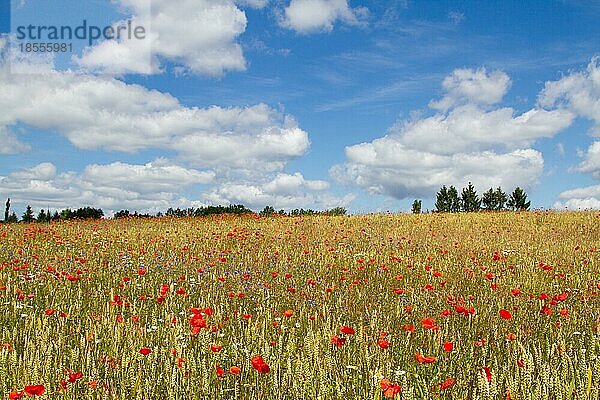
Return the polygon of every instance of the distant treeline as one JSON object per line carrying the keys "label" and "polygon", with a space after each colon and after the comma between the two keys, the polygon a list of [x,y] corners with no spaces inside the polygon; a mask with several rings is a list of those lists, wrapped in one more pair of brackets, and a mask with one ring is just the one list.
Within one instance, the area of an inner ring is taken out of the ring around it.
{"label": "distant treeline", "polygon": [[[531,202],[527,200],[527,194],[518,186],[509,196],[499,187],[495,189],[491,188],[479,197],[470,181],[468,186],[462,189],[461,193],[453,186],[442,186],[436,196],[435,212],[475,212],[483,210],[493,211],[510,210],[520,211],[529,210]],[[4,219],[5,223],[25,222],[23,223],[84,219],[101,219],[104,215],[103,210],[98,208],[85,207],[72,210],[68,208],[61,211],[40,210],[36,217],[29,204],[20,219],[15,213],[10,214],[10,198],[6,203]],[[164,213],[148,214],[121,210],[114,214],[114,218],[132,218],[169,217],[177,218],[192,217],[201,217],[227,214],[232,215],[258,214],[242,205],[204,206],[196,208],[176,209],[170,208]],[[258,215],[265,217],[274,216],[305,216],[318,215],[343,216],[347,214],[347,210],[342,207],[338,207],[322,211],[317,211],[310,209],[294,209],[287,212],[283,210],[276,211],[273,206],[266,206]],[[422,200],[414,200],[412,207],[412,213],[421,213]]]}
{"label": "distant treeline", "polygon": [[[104,217],[103,209],[88,207],[79,208],[75,210],[67,209],[60,211],[40,210],[36,217],[31,206],[27,206],[26,210],[20,218],[14,212],[10,214],[10,198],[6,203],[4,223],[11,223],[23,222],[24,223],[41,222],[62,221],[82,219],[100,219]],[[128,210],[121,210],[114,214],[114,219],[125,218],[137,218],[164,217],[180,218],[189,217],[203,217],[213,215],[225,215],[223,214],[235,215],[258,214],[243,205],[232,205],[224,206],[220,205],[218,206],[204,206],[196,208],[177,209],[169,208],[165,213],[159,212],[155,214],[139,213],[136,211],[132,213]],[[271,206],[266,206],[258,215],[266,217],[278,215],[285,216],[328,215],[335,215],[342,216],[347,214],[346,208],[338,207],[329,210],[317,211],[310,209],[296,209],[286,212],[283,210],[277,211]]]}
{"label": "distant treeline", "polygon": [[103,210],[90,207],[85,207],[72,210],[68,208],[60,211],[55,211],[53,213],[49,210],[40,209],[37,218],[29,204],[20,219],[18,217],[14,212],[10,214],[10,200],[9,198],[6,204],[4,223],[13,223],[22,222],[26,223],[37,222],[46,222],[66,220],[85,219],[101,219],[104,215]]}
{"label": "distant treeline", "polygon": [[[501,187],[495,189],[491,188],[484,193],[480,199],[473,185],[469,182],[467,187],[462,189],[460,196],[458,191],[454,186],[446,187],[445,185],[441,187],[436,196],[435,209],[436,212],[477,212],[482,210],[489,211],[500,211],[504,210],[523,211],[530,210],[531,202],[527,200],[527,194],[519,187],[515,188],[513,192],[509,195],[504,192]],[[421,200],[414,200],[412,207],[412,212],[417,214],[421,212]]]}

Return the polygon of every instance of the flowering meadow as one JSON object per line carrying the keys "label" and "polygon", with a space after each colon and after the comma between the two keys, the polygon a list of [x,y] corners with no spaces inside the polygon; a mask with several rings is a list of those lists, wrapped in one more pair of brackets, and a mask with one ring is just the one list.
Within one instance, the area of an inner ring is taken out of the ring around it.
{"label": "flowering meadow", "polygon": [[290,217],[226,216],[199,218],[157,218],[0,225],[0,396],[4,399],[504,399],[600,399],[600,214],[591,212],[499,213]]}

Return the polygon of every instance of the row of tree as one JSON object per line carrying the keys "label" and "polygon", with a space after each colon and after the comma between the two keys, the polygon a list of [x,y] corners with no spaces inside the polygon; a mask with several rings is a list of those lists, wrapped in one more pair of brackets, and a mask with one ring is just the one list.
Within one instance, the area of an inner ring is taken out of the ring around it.
{"label": "row of tree", "polygon": [[[435,208],[437,212],[476,212],[482,210],[494,211],[507,210],[525,211],[530,208],[531,202],[527,200],[527,194],[518,186],[509,196],[499,187],[495,189],[491,188],[479,197],[473,185],[469,182],[468,186],[462,189],[460,196],[458,190],[453,186],[442,186],[436,196]],[[101,219],[105,213],[99,208],[85,207],[74,210],[68,209],[52,212],[41,209],[36,218],[29,204],[21,218],[22,222],[28,223],[36,221],[41,222],[80,219]],[[169,208],[163,216],[172,217],[197,217],[226,214],[236,215],[253,214],[253,211],[242,205],[220,206],[204,206],[196,208],[178,209]],[[281,210],[277,211],[269,204],[258,214],[262,216],[285,215],[290,216],[323,215],[342,216],[347,214],[347,210],[342,207],[321,211],[317,211],[310,209],[295,209],[288,212]],[[140,218],[153,217],[149,214],[131,213],[127,210],[121,210],[114,215],[115,218],[124,218],[133,217]],[[19,219],[15,213],[10,214],[10,197],[6,202],[4,222],[11,223],[19,222]],[[412,207],[412,213],[421,213],[422,200],[414,200]],[[162,217],[163,213],[159,212],[155,216]]]}
{"label": "row of tree", "polygon": [[[469,182],[468,186],[462,189],[460,196],[458,191],[453,185],[448,188],[444,185],[440,189],[436,196],[435,208],[437,212],[476,212],[481,210],[492,211],[508,210],[521,211],[530,210],[531,202],[527,200],[527,194],[518,186],[509,196],[499,187],[495,189],[491,188],[484,193],[480,199],[473,185]],[[413,213],[421,213],[421,200],[415,200],[412,209]]]}
{"label": "row of tree", "polygon": [[[21,221],[25,223],[38,222],[47,222],[64,220],[87,219],[101,219],[104,215],[103,210],[90,207],[85,207],[74,210],[66,209],[52,213],[50,210],[41,209],[36,217],[33,212],[32,208],[28,205],[21,219]],[[9,217],[8,222],[19,222],[14,212],[11,217]]]}
{"label": "row of tree", "polygon": [[303,216],[318,215],[339,216],[343,216],[347,214],[347,210],[342,207],[337,207],[330,209],[322,211],[317,211],[310,209],[294,209],[287,213],[283,210],[276,211],[273,206],[266,206],[258,215],[265,216],[281,215],[294,216]]}
{"label": "row of tree", "polygon": [[[85,219],[99,219],[104,216],[104,212],[100,209],[89,207],[80,208],[75,210],[67,209],[60,211],[40,210],[36,217],[30,205],[28,205],[20,220],[14,212],[10,215],[10,199],[8,199],[6,205],[4,222],[11,223],[15,223],[20,221],[25,223],[38,222],[47,222],[64,220]],[[242,205],[232,205],[224,206],[221,205],[217,206],[204,206],[196,208],[177,209],[169,208],[164,214],[160,212],[154,215],[148,214],[142,214],[137,212],[131,213],[127,210],[121,210],[114,214],[114,218],[148,218],[154,216],[160,217],[164,216],[177,218],[190,217],[200,217],[212,215],[221,215],[226,214],[235,215],[254,214],[253,211]],[[267,206],[258,214],[262,216],[284,215],[291,216],[320,215],[346,215],[347,211],[345,208],[339,207],[323,211],[317,211],[310,209],[294,209],[287,213],[283,210],[276,212],[272,206]]]}

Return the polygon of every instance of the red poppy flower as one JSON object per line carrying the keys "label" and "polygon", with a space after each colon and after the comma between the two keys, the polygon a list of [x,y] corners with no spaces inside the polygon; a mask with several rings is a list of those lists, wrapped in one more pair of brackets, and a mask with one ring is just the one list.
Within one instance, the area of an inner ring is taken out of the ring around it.
{"label": "red poppy flower", "polygon": [[565,301],[567,299],[568,295],[567,293],[562,293],[558,295],[558,300],[561,301]]}
{"label": "red poppy flower", "polygon": [[230,374],[235,375],[236,375],[240,374],[241,370],[240,368],[236,366],[231,366],[229,370]]}
{"label": "red poppy flower", "polygon": [[139,353],[146,356],[147,355],[148,355],[153,351],[149,348],[141,348],[139,351]]}
{"label": "red poppy flower", "polygon": [[55,310],[53,309],[46,309],[44,313],[46,314],[44,315],[50,316],[54,314]]}
{"label": "red poppy flower", "polygon": [[83,373],[81,372],[76,372],[78,373],[73,373],[69,374],[69,378],[66,380],[70,383],[73,383],[77,381],[79,379],[83,377]]}
{"label": "red poppy flower", "polygon": [[548,306],[544,305],[539,312],[548,316],[550,316],[551,315],[552,311]]}
{"label": "red poppy flower", "polygon": [[510,312],[505,309],[501,309],[499,312],[499,314],[503,319],[508,320],[512,318],[512,316]]}
{"label": "red poppy flower", "polygon": [[45,392],[45,386],[43,385],[34,385],[30,386],[25,386],[24,391],[27,395],[32,396],[40,396],[44,394]]}
{"label": "red poppy flower", "polygon": [[222,347],[221,345],[211,345],[210,349],[211,349],[212,352],[217,352],[221,351]]}
{"label": "red poppy flower", "polygon": [[22,391],[14,391],[10,393],[8,397],[11,400],[15,400],[19,399],[23,396],[24,392]]}
{"label": "red poppy flower", "polygon": [[437,326],[435,324],[435,320],[432,318],[426,318],[421,321],[422,325],[425,329],[433,329]]}
{"label": "red poppy flower", "polygon": [[269,372],[270,368],[268,364],[264,362],[263,358],[260,356],[255,356],[251,358],[251,363],[254,368],[261,374],[265,374]]}
{"label": "red poppy flower", "polygon": [[343,346],[346,342],[346,338],[343,338],[336,335],[331,338],[331,343],[336,345],[336,347],[339,347]]}
{"label": "red poppy flower", "polygon": [[377,342],[378,346],[383,349],[385,349],[389,348],[390,342],[384,339],[378,339]]}
{"label": "red poppy flower", "polygon": [[216,365],[216,375],[219,377],[223,377],[225,376],[225,372],[221,367],[220,365]]}
{"label": "red poppy flower", "polygon": [[440,384],[440,389],[443,390],[447,389],[453,386],[456,382],[456,380],[452,378],[448,378],[447,380]]}
{"label": "red poppy flower", "polygon": [[348,326],[343,326],[340,328],[340,332],[344,334],[351,335],[355,334],[355,330],[352,328]]}
{"label": "red poppy flower", "polygon": [[164,296],[168,293],[170,289],[168,285],[164,284],[162,284],[160,290],[160,296]]}
{"label": "red poppy flower", "polygon": [[190,318],[190,325],[195,328],[205,328],[207,327],[207,323],[203,316],[200,314],[196,314]]}
{"label": "red poppy flower", "polygon": [[415,359],[420,363],[434,363],[436,360],[436,358],[432,356],[424,356],[417,352],[415,355]]}
{"label": "red poppy flower", "polygon": [[380,382],[380,387],[384,393],[384,396],[388,398],[392,398],[396,396],[401,390],[401,386],[396,383],[397,382],[392,382],[387,379],[382,379]]}
{"label": "red poppy flower", "polygon": [[284,311],[283,315],[288,318],[293,316],[294,315],[294,311],[292,310],[288,310]]}
{"label": "red poppy flower", "polygon": [[452,351],[453,349],[453,343],[451,342],[447,342],[443,343],[444,350],[448,353]]}

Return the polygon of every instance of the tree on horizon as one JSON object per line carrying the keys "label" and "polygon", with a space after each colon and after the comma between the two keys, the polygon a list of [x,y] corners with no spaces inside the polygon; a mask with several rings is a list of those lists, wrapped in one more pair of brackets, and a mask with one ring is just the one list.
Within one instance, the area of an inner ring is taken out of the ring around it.
{"label": "tree on horizon", "polygon": [[440,189],[436,196],[436,200],[435,205],[437,212],[448,212],[450,211],[450,207],[448,194],[448,190],[444,184]]}
{"label": "tree on horizon", "polygon": [[510,196],[507,203],[507,207],[511,208],[512,210],[521,211],[525,211],[529,210],[531,203],[530,201],[527,201],[527,195],[520,187],[516,187],[512,194]]}
{"label": "tree on horizon", "polygon": [[422,205],[422,201],[420,200],[415,199],[412,205],[412,213],[415,214],[421,214]]}
{"label": "tree on horizon", "polygon": [[26,223],[30,223],[35,221],[35,218],[32,209],[30,205],[27,205],[26,210],[21,218],[22,222]]}
{"label": "tree on horizon", "polygon": [[481,206],[481,199],[479,199],[474,187],[471,182],[469,182],[467,188],[463,188],[462,193],[461,199],[462,205],[462,210],[466,212],[475,212],[480,210]]}

